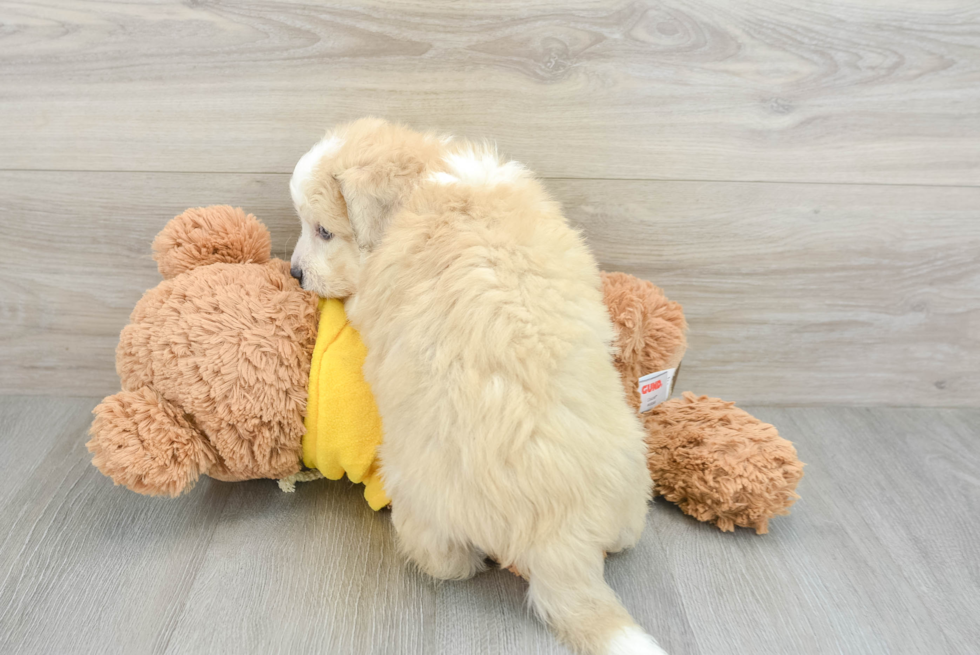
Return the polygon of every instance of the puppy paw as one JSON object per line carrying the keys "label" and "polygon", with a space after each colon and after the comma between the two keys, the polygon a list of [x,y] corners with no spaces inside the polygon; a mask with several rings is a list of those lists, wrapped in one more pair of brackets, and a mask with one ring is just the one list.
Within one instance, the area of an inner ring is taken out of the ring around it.
{"label": "puppy paw", "polygon": [[443,552],[438,555],[416,558],[416,562],[420,569],[434,578],[442,580],[463,580],[468,579],[485,570],[487,566],[483,555],[475,550],[460,547],[451,549]]}

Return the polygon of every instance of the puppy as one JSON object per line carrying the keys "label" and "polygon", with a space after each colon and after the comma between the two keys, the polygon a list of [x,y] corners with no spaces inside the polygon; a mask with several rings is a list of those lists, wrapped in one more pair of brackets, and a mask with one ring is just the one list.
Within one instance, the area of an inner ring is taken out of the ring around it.
{"label": "puppy", "polygon": [[369,350],[363,371],[373,390],[386,433],[379,455],[384,486],[393,502],[392,517],[402,552],[425,572],[439,579],[465,579],[484,569],[486,556],[527,575],[532,608],[576,651],[588,654],[663,654],[653,639],[638,628],[603,578],[604,554],[635,545],[642,531],[651,489],[641,425],[627,403],[611,355],[613,328],[602,301],[598,266],[578,233],[569,227],[558,205],[521,164],[501,161],[492,147],[419,133],[376,119],[363,119],[332,131],[298,161],[289,188],[303,228],[290,265],[303,287],[325,297],[345,298],[349,318]]}

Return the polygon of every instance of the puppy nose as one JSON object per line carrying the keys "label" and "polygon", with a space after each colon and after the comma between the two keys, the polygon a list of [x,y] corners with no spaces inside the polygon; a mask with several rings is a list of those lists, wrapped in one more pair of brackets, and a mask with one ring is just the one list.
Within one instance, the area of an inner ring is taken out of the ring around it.
{"label": "puppy nose", "polygon": [[296,266],[292,266],[290,270],[291,276],[298,280],[301,285],[302,283],[303,275],[303,271],[300,267]]}

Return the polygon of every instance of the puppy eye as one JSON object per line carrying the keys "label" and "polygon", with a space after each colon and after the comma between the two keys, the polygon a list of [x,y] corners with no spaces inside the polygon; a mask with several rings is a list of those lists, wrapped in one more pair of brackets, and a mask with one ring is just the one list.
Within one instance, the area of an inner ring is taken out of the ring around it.
{"label": "puppy eye", "polygon": [[324,240],[328,241],[332,239],[334,235],[322,226],[318,226],[318,233],[317,231],[318,236]]}

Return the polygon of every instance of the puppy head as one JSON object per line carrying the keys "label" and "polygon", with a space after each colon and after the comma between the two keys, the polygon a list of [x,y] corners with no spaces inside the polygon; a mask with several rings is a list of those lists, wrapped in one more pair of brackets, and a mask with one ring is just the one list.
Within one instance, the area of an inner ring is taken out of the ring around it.
{"label": "puppy head", "polygon": [[322,297],[347,297],[356,292],[362,258],[381,242],[391,217],[401,206],[430,163],[439,160],[443,142],[431,135],[420,134],[379,119],[367,118],[345,125],[329,133],[298,161],[290,182],[290,193],[302,224],[301,233],[291,259],[291,270],[304,288],[315,292]]}
{"label": "puppy head", "polygon": [[297,162],[290,183],[290,193],[301,222],[301,233],[291,257],[291,272],[304,289],[315,291],[321,297],[344,297],[352,295],[360,264],[359,249],[347,213],[346,204],[335,172],[344,142],[342,134],[329,134],[316,144]]}

